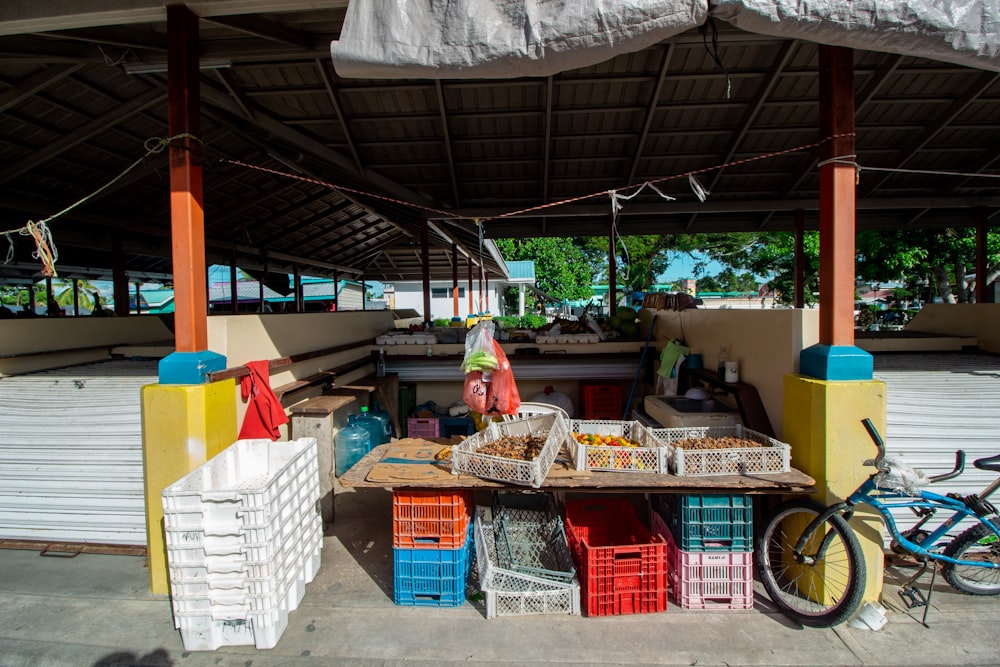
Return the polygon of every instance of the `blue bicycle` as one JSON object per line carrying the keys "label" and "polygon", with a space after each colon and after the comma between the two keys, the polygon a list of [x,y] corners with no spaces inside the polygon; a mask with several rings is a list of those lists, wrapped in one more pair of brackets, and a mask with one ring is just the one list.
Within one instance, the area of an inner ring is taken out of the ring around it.
{"label": "blue bicycle", "polygon": [[[877,510],[887,525],[894,550],[914,556],[923,566],[900,587],[900,595],[908,608],[928,605],[928,600],[913,584],[933,561],[939,563],[943,577],[957,590],[972,595],[1000,595],[1000,518],[988,498],[1000,485],[1000,476],[980,493],[960,498],[957,494],[939,495],[921,487],[955,477],[963,473],[965,456],[962,450],[957,451],[955,467],[950,473],[929,477],[887,457],[883,440],[869,418],[861,421],[879,450],[876,459],[864,462],[877,468],[846,500],[827,507],[809,500],[789,501],[776,509],[758,539],[756,559],[762,583],[773,602],[789,617],[809,627],[830,627],[848,620],[861,604],[867,574],[860,544],[848,522],[858,504],[865,504]],[[890,509],[909,508],[921,519],[907,531],[899,531]],[[976,460],[973,465],[980,469],[1000,473],[1000,455]],[[952,513],[937,527],[927,531],[923,527],[939,511]],[[968,518],[976,523],[951,539],[947,539],[949,531]]]}

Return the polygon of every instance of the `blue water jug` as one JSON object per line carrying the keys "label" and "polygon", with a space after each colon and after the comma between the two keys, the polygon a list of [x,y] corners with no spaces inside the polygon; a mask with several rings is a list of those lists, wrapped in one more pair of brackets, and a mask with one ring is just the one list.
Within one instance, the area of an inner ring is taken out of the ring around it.
{"label": "blue water jug", "polygon": [[371,415],[380,421],[383,429],[383,442],[390,442],[394,433],[394,429],[390,415],[388,411],[380,407],[378,402],[373,400],[372,404],[373,406],[370,412]]}
{"label": "blue water jug", "polygon": [[371,434],[371,447],[388,442],[383,425],[379,420],[370,413],[366,405],[360,408],[361,414],[357,419],[358,424],[368,429]]}
{"label": "blue water jug", "polygon": [[340,428],[335,438],[335,474],[339,477],[352,467],[366,454],[370,451],[372,438],[369,430],[356,422],[356,416],[350,415],[346,426]]}

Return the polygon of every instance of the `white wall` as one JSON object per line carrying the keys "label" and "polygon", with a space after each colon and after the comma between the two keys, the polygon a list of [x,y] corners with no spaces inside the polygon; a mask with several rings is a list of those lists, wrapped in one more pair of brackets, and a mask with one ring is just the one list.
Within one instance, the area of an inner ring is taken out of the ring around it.
{"label": "white wall", "polygon": [[[421,282],[402,281],[393,283],[395,290],[395,310],[411,308],[424,315],[423,287]],[[431,281],[431,288],[446,289],[449,296],[442,298],[431,298],[432,319],[451,319],[454,315],[454,302],[451,292],[453,285],[450,281]],[[495,315],[500,314],[501,302],[495,286],[491,282],[490,289],[480,292],[478,279],[474,278],[472,295],[474,312],[487,309],[486,298],[488,294],[488,310]],[[459,317],[464,318],[469,314],[469,302],[468,281],[459,280],[459,286],[462,291],[459,300]],[[500,288],[506,287],[505,282]]]}
{"label": "white wall", "polygon": [[730,360],[739,360],[740,381],[755,385],[776,434],[780,439],[783,426],[783,379],[785,375],[797,373],[800,351],[818,342],[819,312],[815,309],[697,309],[674,311],[643,309],[640,313],[640,325],[644,336],[655,313],[654,339],[657,355],[672,338],[683,339],[693,352],[703,354],[705,368],[716,369],[721,346],[725,345]]}

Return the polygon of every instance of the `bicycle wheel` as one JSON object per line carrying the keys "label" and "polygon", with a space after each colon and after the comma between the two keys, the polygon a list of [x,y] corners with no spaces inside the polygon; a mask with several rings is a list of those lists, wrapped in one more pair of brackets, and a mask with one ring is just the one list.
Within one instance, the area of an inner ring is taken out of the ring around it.
{"label": "bicycle wheel", "polygon": [[815,529],[806,541],[803,553],[797,557],[792,550],[809,525],[825,508],[811,501],[792,501],[778,507],[759,538],[756,557],[763,585],[771,599],[786,615],[805,626],[816,627],[830,627],[846,621],[860,605],[866,580],[866,569],[861,547],[853,531],[840,515],[832,515]]}
{"label": "bicycle wheel", "polygon": [[[1000,564],[1000,541],[984,524],[978,523],[963,532],[948,544],[942,554],[956,559],[996,564]],[[942,573],[946,580],[956,589],[964,593],[974,595],[1000,595],[1000,569],[948,563],[942,565]],[[1000,528],[1000,518],[994,517],[989,520],[995,527]]]}

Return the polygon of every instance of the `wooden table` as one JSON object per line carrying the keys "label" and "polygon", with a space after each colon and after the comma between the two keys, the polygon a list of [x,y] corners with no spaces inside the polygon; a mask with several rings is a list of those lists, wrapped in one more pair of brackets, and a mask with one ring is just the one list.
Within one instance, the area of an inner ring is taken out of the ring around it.
{"label": "wooden table", "polygon": [[[587,477],[555,477],[550,475],[538,490],[553,491],[594,491],[628,493],[698,493],[787,494],[812,493],[815,489],[815,479],[793,468],[789,473],[752,474],[694,477],[652,473],[591,471]],[[362,488],[460,489],[493,488],[532,488],[484,479],[469,475],[454,475],[449,479],[392,485],[381,482],[368,482],[367,476],[375,464],[382,459],[389,445],[379,445],[338,479],[343,486]]]}

